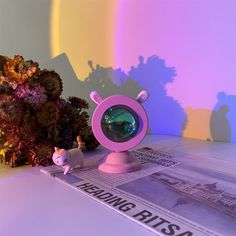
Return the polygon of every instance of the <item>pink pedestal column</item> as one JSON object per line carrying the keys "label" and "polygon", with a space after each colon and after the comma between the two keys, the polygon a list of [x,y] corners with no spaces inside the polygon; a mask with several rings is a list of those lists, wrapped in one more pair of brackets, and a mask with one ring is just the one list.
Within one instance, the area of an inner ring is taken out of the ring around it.
{"label": "pink pedestal column", "polygon": [[127,151],[122,151],[124,152],[112,152],[107,155],[103,160],[103,162],[99,165],[98,169],[103,172],[112,173],[124,173],[136,171],[140,169],[141,167],[140,161],[134,157],[133,157],[132,153]]}

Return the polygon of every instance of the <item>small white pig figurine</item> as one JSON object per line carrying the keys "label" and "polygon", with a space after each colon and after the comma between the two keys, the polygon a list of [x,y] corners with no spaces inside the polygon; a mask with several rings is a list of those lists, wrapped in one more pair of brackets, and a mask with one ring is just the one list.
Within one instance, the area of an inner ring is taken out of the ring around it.
{"label": "small white pig figurine", "polygon": [[71,149],[67,150],[63,149],[58,149],[60,148],[54,147],[55,151],[52,157],[53,161],[56,165],[61,166],[64,168],[64,173],[65,175],[71,170],[76,167],[82,168],[83,166],[84,160],[84,156],[80,149],[78,148]]}

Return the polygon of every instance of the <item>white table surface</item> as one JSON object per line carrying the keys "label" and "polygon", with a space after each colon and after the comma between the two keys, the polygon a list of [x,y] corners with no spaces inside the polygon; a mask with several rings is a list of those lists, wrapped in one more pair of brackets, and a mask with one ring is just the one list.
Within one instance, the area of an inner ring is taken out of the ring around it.
{"label": "white table surface", "polygon": [[[0,235],[5,236],[52,236],[56,235],[58,236],[71,235],[88,236],[92,235],[101,236],[150,236],[157,235],[127,218],[115,212],[74,189],[62,184],[58,181],[43,174],[39,171],[41,167],[35,167],[27,166],[15,168],[11,168],[0,164]],[[173,148],[180,151],[196,154],[202,157],[206,156],[229,161],[236,162],[236,144],[209,142],[186,139],[171,136],[151,135],[146,137],[142,144],[157,144],[167,147]],[[102,152],[100,148],[89,155],[95,155]]]}

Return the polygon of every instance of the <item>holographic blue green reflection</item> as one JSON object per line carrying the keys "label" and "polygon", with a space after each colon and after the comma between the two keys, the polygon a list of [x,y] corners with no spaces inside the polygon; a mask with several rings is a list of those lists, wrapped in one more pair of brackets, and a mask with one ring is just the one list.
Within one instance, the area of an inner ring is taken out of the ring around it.
{"label": "holographic blue green reflection", "polygon": [[101,121],[101,125],[103,132],[104,133],[106,137],[115,142],[123,142],[127,141],[136,135],[137,131],[138,131],[139,125],[137,114],[130,108],[126,106],[122,105],[117,105],[110,108],[104,113]]}

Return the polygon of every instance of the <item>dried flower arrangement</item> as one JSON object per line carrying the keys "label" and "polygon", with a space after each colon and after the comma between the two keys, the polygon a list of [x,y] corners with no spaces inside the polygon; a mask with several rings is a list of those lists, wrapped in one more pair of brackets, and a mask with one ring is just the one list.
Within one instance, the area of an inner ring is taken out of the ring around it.
{"label": "dried flower arrangement", "polygon": [[4,150],[4,157],[6,162],[11,166],[17,166],[22,164],[31,163],[33,166],[37,164],[45,166],[52,164],[52,155],[54,146],[68,149],[72,147],[79,135],[81,143],[84,143],[83,147],[87,150],[93,150],[99,145],[92,133],[91,127],[88,124],[88,113],[84,110],[88,109],[88,103],[84,100],[78,97],[71,97],[64,99],[60,97],[63,85],[60,76],[54,71],[40,70],[38,63],[28,60],[26,62],[22,56],[17,55],[12,59],[4,56],[0,56],[0,150]]}

